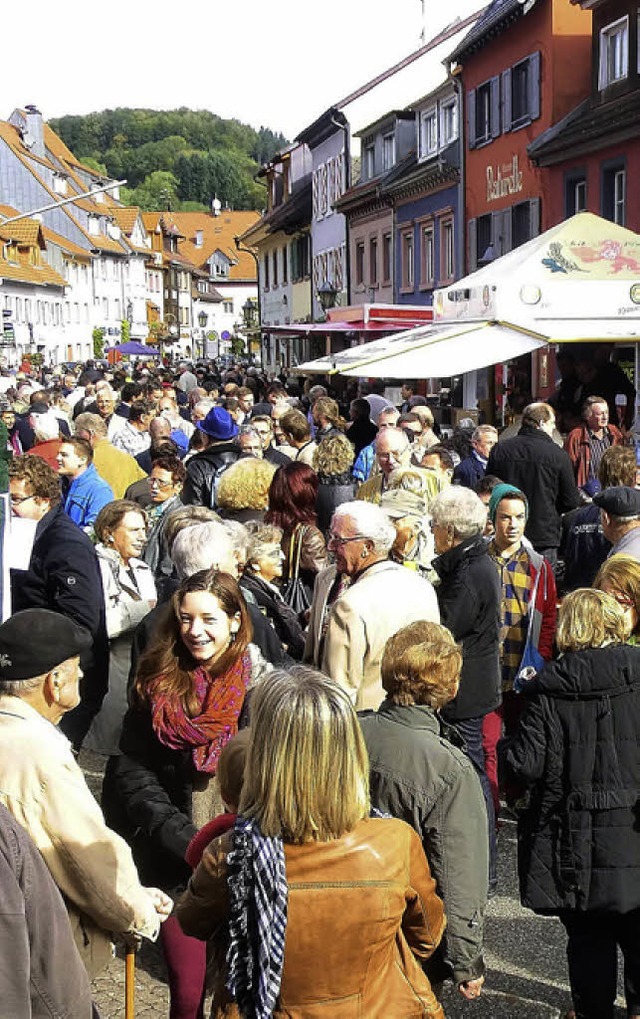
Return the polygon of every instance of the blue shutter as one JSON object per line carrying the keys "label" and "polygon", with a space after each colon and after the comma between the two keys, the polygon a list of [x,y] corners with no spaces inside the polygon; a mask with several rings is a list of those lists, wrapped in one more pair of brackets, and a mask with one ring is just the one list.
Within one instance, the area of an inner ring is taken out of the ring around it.
{"label": "blue shutter", "polygon": [[529,237],[532,238],[539,236],[540,232],[540,224],[541,202],[540,198],[535,198],[530,200],[529,205],[530,230]]}
{"label": "blue shutter", "polygon": [[539,119],[541,110],[541,55],[539,51],[530,56],[528,60],[528,84],[529,106],[529,115],[532,120]]}
{"label": "blue shutter", "polygon": [[476,148],[476,90],[474,89],[467,92],[467,137],[468,149]]}
{"label": "blue shutter", "polygon": [[505,132],[510,131],[512,126],[512,80],[511,69],[509,68],[501,74],[502,88],[502,105],[503,127]]}
{"label": "blue shutter", "polygon": [[500,136],[501,132],[500,101],[500,74],[490,80],[490,114],[491,118],[490,131],[491,138],[494,139]]}

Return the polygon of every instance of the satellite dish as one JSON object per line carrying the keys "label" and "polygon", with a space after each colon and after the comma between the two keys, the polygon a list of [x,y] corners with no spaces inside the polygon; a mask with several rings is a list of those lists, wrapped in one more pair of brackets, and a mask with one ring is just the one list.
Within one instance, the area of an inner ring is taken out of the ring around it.
{"label": "satellite dish", "polygon": [[219,216],[222,206],[222,204],[216,195],[211,203],[211,208],[214,216]]}

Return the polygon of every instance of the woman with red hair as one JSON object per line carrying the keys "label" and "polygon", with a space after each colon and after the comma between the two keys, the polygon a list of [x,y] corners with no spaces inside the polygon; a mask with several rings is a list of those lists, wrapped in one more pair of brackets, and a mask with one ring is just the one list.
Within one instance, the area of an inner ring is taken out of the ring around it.
{"label": "woman with red hair", "polygon": [[316,576],[327,564],[327,555],[324,537],[318,528],[315,507],[318,490],[318,476],[312,468],[300,461],[295,461],[279,467],[272,480],[269,492],[269,506],[264,522],[277,526],[283,531],[282,548],[285,558],[282,582],[284,586],[291,576],[295,576],[297,563],[299,559],[298,576],[302,581],[310,601]]}

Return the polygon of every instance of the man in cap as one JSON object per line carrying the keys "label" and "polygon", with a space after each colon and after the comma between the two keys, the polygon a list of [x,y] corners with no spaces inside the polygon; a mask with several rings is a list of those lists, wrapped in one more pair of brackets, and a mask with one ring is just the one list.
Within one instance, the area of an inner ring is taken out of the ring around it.
{"label": "man in cap", "polygon": [[171,900],[160,891],[141,887],[128,845],[109,829],[75,759],[70,745],[57,728],[63,716],[79,704],[80,656],[91,646],[91,634],[70,619],[41,608],[16,613],[0,626],[0,800],[34,840],[66,901],[73,932],[87,970],[92,976],[110,960],[110,933],[134,931],[155,940],[161,919],[171,911]]}
{"label": "man in cap", "polygon": [[238,451],[234,439],[238,433],[238,427],[224,407],[215,406],[197,426],[204,440],[204,448],[190,458],[187,464],[187,476],[181,500],[186,504],[201,505],[211,508],[215,507],[215,490],[217,481],[226,468],[238,458]]}
{"label": "man in cap", "polygon": [[554,574],[549,562],[531,546],[524,536],[528,513],[528,500],[522,491],[511,485],[500,483],[494,487],[489,500],[489,515],[495,531],[488,545],[488,552],[497,569],[501,584],[500,619],[500,660],[502,679],[502,704],[483,718],[483,746],[486,770],[490,785],[497,818],[500,806],[498,786],[496,748],[504,727],[507,736],[514,731],[527,699],[514,692],[514,681],[519,671],[527,637],[545,661],[552,659],[557,610],[557,595]]}
{"label": "man in cap", "polygon": [[35,535],[27,569],[11,569],[11,595],[13,612],[34,608],[50,610],[85,627],[92,635],[92,645],[85,650],[82,661],[84,680],[81,688],[82,702],[78,709],[65,720],[64,728],[67,735],[79,749],[94,714],[98,711],[107,688],[108,674],[108,640],[106,631],[104,598],[100,570],[92,542],[63,510],[59,476],[39,457],[23,455],[12,460],[9,466],[9,490],[11,510],[14,517],[36,521]]}
{"label": "man in cap", "polygon": [[594,495],[593,502],[600,508],[603,533],[612,545],[609,557],[620,553],[631,556],[640,562],[640,490],[625,486],[616,486]]}

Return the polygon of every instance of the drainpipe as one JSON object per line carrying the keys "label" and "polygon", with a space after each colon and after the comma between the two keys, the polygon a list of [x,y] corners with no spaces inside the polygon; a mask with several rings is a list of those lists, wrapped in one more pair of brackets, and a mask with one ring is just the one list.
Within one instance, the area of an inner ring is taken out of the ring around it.
{"label": "drainpipe", "polygon": [[459,138],[460,154],[460,177],[458,187],[458,261],[459,273],[458,278],[462,278],[465,274],[466,224],[465,193],[466,178],[465,173],[465,133],[464,98],[460,79],[450,75],[458,101]]}

